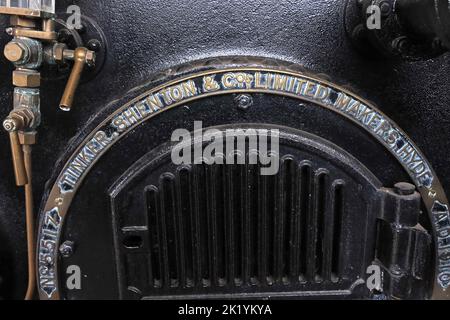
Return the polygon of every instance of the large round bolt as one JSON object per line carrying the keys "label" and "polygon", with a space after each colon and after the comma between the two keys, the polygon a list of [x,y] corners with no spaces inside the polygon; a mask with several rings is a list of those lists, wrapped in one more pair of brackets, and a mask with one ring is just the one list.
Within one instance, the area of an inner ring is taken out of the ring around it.
{"label": "large round bolt", "polygon": [[74,252],[74,242],[72,241],[66,241],[60,246],[59,251],[64,258],[68,258],[71,257]]}
{"label": "large round bolt", "polygon": [[27,57],[29,52],[28,53],[28,48],[24,45],[18,42],[12,41],[7,44],[4,49],[4,54],[7,59],[12,62],[15,63],[23,62]]}

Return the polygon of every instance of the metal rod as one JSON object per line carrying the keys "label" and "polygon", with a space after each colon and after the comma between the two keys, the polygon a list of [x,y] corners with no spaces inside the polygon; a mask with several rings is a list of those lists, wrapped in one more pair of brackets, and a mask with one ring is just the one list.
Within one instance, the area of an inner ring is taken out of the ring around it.
{"label": "metal rod", "polygon": [[36,286],[35,263],[35,243],[34,218],[33,199],[32,176],[32,149],[31,145],[24,144],[22,147],[24,155],[25,165],[28,182],[25,186],[25,194],[26,216],[26,225],[28,257],[28,285],[25,300],[33,300]]}
{"label": "metal rod", "polygon": [[9,133],[12,153],[13,165],[14,172],[17,186],[22,186],[26,185],[27,181],[26,169],[24,163],[24,157],[22,149],[20,143],[18,133],[17,131],[13,131]]}

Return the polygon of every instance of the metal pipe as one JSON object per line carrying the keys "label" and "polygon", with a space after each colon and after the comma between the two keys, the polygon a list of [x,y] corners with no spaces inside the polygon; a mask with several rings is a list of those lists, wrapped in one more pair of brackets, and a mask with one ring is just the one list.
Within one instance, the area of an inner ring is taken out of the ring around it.
{"label": "metal pipe", "polygon": [[27,179],[26,168],[24,162],[24,158],[23,151],[20,144],[19,140],[18,131],[11,131],[9,134],[12,154],[13,166],[16,183],[17,186],[23,186],[27,184]]}
{"label": "metal pipe", "polygon": [[25,300],[33,300],[36,286],[35,263],[35,234],[33,199],[32,176],[32,149],[31,145],[25,144],[22,147],[24,155],[24,160],[28,183],[25,186],[25,195],[26,217],[27,248],[28,252],[28,284],[27,291],[25,296]]}

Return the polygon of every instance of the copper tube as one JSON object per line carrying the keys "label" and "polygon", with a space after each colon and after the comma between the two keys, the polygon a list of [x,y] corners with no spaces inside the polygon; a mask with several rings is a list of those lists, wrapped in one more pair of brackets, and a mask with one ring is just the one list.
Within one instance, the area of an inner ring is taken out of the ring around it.
{"label": "copper tube", "polygon": [[26,185],[27,181],[27,175],[25,166],[24,161],[24,157],[22,149],[20,143],[18,133],[17,131],[13,131],[9,133],[12,153],[13,165],[14,172],[17,186],[22,186]]}
{"label": "copper tube", "polygon": [[18,37],[26,37],[35,39],[39,39],[45,41],[56,41],[58,36],[59,35],[55,32],[49,32],[37,30],[21,28],[13,28],[12,33],[13,36]]}
{"label": "copper tube", "polygon": [[75,92],[79,84],[83,70],[85,66],[86,62],[86,56],[88,51],[85,47],[80,47],[75,50],[74,55],[74,65],[68,81],[62,98],[60,104],[61,110],[66,111],[70,111],[72,107],[75,95]]}
{"label": "copper tube", "polygon": [[33,196],[32,181],[32,147],[26,144],[22,146],[24,156],[24,160],[28,181],[28,182],[25,186],[25,195],[26,217],[27,248],[28,252],[28,285],[25,300],[32,300],[34,296],[36,284],[35,265],[35,245],[34,222]]}

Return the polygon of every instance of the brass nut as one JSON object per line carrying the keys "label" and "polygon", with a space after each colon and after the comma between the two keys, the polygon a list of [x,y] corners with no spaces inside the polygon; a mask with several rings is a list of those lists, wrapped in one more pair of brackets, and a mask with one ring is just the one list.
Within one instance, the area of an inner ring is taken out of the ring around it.
{"label": "brass nut", "polygon": [[88,50],[86,53],[86,62],[88,66],[94,66],[95,64],[96,55],[94,51],[92,51]]}
{"label": "brass nut", "polygon": [[30,109],[26,108],[20,108],[12,110],[7,118],[3,123],[4,129],[10,132],[13,131],[23,130],[31,127],[35,119],[35,115]]}
{"label": "brass nut", "polygon": [[10,118],[14,120],[16,124],[15,126],[16,130],[22,130],[26,127],[27,127],[29,122],[30,122],[26,114],[18,113],[15,113],[11,114]]}
{"label": "brass nut", "polygon": [[12,62],[15,63],[22,61],[27,57],[28,51],[26,47],[22,44],[17,42],[12,41],[7,44],[4,49],[4,54],[7,59]]}
{"label": "brass nut", "polygon": [[40,81],[41,77],[39,72],[34,72],[17,70],[13,72],[13,82],[14,86],[21,87],[32,87],[32,88],[41,86],[40,85]]}
{"label": "brass nut", "polygon": [[12,132],[20,130],[24,128],[26,119],[23,117],[19,115],[14,115],[16,114],[10,116],[4,120],[3,125],[4,129],[9,132]]}
{"label": "brass nut", "polygon": [[67,48],[67,47],[65,44],[61,43],[56,43],[53,47],[53,59],[54,59],[56,63],[60,63],[64,62],[65,59],[64,52]]}

